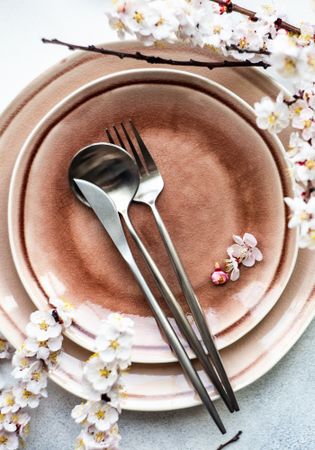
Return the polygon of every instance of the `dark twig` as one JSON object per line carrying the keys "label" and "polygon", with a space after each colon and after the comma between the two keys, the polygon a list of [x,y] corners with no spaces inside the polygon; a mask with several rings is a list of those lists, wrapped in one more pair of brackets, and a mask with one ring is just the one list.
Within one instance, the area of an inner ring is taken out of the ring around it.
{"label": "dark twig", "polygon": [[[209,0],[211,1],[215,3],[216,3],[222,7],[222,9],[229,13],[234,12],[235,12],[239,13],[248,17],[252,20],[255,21],[259,19],[256,16],[256,12],[249,10],[238,5],[233,3],[231,0]],[[284,29],[292,33],[296,34],[300,34],[301,32],[299,28],[292,25],[286,22],[279,18],[278,18],[275,23],[278,28]]]}
{"label": "dark twig", "polygon": [[231,444],[239,440],[242,433],[242,431],[238,431],[238,432],[235,436],[225,443],[220,445],[217,449],[217,450],[221,450]]}
{"label": "dark twig", "polygon": [[133,53],[113,50],[95,46],[93,45],[84,46],[61,41],[57,39],[49,39],[43,38],[42,42],[46,44],[53,44],[67,47],[70,50],[79,50],[96,53],[104,55],[109,55],[117,57],[121,59],[126,58],[145,61],[150,64],[163,64],[181,66],[206,67],[210,70],[227,67],[260,67],[266,69],[271,65],[263,61],[256,62],[252,62],[248,60],[242,61],[228,61],[228,60],[212,62],[206,61],[201,61],[192,59],[186,60],[180,60],[164,58],[159,56],[148,55],[138,52]]}

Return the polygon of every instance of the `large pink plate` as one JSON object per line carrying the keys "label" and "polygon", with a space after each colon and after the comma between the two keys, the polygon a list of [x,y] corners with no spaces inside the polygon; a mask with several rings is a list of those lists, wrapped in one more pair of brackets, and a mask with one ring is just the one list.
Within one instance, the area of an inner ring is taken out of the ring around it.
{"label": "large pink plate", "polygon": [[[46,308],[50,297],[63,297],[75,306],[74,324],[66,335],[91,351],[100,322],[111,311],[121,311],[135,320],[134,362],[171,362],[174,358],[162,336],[140,290],[126,266],[93,214],[74,197],[69,186],[67,172],[72,157],[81,147],[104,139],[104,127],[133,118],[155,158],[165,181],[165,188],[159,200],[159,208],[165,220],[206,314],[207,320],[220,348],[230,345],[249,331],[268,313],[283,291],[294,267],[297,251],[296,233],[287,229],[283,196],[292,196],[292,183],[284,157],[284,150],[280,140],[257,128],[253,110],[241,99],[216,83],[198,75],[169,69],[137,69],[106,76],[91,82],[64,99],[40,121],[24,144],[16,163],[11,182],[9,206],[9,232],[12,251],[16,267],[24,286],[38,308]],[[209,284],[209,273],[216,260],[224,260],[233,233],[242,234],[247,230],[257,237],[265,260],[251,269],[243,268],[240,280],[220,288]],[[132,212],[136,226],[185,308],[184,301],[150,213],[146,208],[135,206]]]}
{"label": "large pink plate", "polygon": [[[300,251],[293,274],[284,292],[270,313],[251,332],[231,346],[221,352],[235,390],[243,388],[267,372],[294,344],[314,317],[315,309],[314,271],[315,253],[308,251]],[[2,163],[0,167],[1,179],[0,200],[4,211],[6,210],[9,185],[14,163],[22,143],[43,114],[47,112],[60,98],[80,85],[83,75],[86,82],[104,74],[104,59],[84,54],[67,60],[49,71],[34,82],[12,103],[0,121],[1,136],[0,143],[0,155]],[[123,406],[128,409],[147,410],[160,410],[192,406],[198,403],[176,364],[148,365],[134,364],[126,379],[128,394]],[[35,308],[25,291],[17,275],[11,256],[8,238],[6,214],[1,214],[0,219],[1,250],[0,255],[0,329],[17,348],[25,337],[24,332],[29,315]],[[258,71],[243,71],[230,70],[210,73],[202,70],[196,72],[219,79],[226,86],[236,91],[240,96],[251,104],[263,95],[277,96],[279,87]],[[81,359],[85,359],[84,351],[66,339],[66,353],[58,370],[51,375],[52,379],[64,388],[77,395],[85,397],[89,394],[81,383]],[[185,58],[192,54],[184,48],[172,47],[164,50],[166,56]],[[106,70],[113,72],[121,69],[120,62],[110,58],[106,62]],[[139,50],[138,43],[118,44],[129,50]],[[139,67],[140,63],[131,63],[128,68]],[[281,137],[286,144],[286,135]]]}

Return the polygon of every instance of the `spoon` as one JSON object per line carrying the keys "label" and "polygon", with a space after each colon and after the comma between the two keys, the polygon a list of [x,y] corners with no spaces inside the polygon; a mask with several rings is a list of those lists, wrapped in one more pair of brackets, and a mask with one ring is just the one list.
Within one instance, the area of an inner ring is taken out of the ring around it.
{"label": "spoon", "polygon": [[202,364],[206,372],[230,411],[233,412],[233,406],[221,383],[219,378],[185,314],[181,306],[175,297],[134,227],[129,217],[128,210],[138,189],[140,179],[137,165],[127,151],[116,145],[107,143],[95,143],[80,150],[73,158],[69,170],[69,179],[72,189],[77,197],[85,204],[89,206],[89,204],[74,180],[81,179],[94,184],[100,188],[108,195],[123,219],[139,250],[142,254],[156,282],[158,288],[170,309],[181,332]]}

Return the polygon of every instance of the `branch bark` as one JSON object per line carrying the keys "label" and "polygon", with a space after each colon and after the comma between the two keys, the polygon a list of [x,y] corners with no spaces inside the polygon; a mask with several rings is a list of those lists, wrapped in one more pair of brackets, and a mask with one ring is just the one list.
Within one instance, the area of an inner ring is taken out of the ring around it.
{"label": "branch bark", "polygon": [[268,63],[262,61],[256,62],[252,62],[248,60],[242,61],[229,61],[229,60],[210,62],[191,59],[187,60],[181,60],[165,58],[158,56],[146,55],[140,52],[136,52],[134,53],[118,51],[94,46],[96,45],[90,45],[86,46],[74,44],[55,39],[49,39],[43,38],[42,42],[46,44],[52,44],[66,47],[70,50],[80,50],[105,55],[109,55],[117,57],[121,59],[126,58],[145,61],[150,64],[163,64],[181,66],[203,67],[212,70],[217,68],[232,67],[260,67],[266,69],[270,66]]}
{"label": "branch bark", "polygon": [[[235,4],[230,0],[209,0],[211,1],[218,4],[219,5],[228,13],[235,12],[239,13],[248,17],[252,20],[255,21],[259,19],[256,16],[256,12],[253,11],[242,7],[236,4]],[[278,18],[275,23],[278,28],[284,29],[291,33],[298,34],[301,32],[299,28],[292,25],[286,22],[279,18]]]}

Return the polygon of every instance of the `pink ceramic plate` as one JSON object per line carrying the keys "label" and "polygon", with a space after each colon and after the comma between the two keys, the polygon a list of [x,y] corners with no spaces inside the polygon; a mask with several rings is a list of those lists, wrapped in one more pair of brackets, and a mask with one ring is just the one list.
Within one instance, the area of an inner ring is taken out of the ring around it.
{"label": "pink ceramic plate", "polygon": [[[135,320],[135,336],[133,360],[137,362],[167,362],[175,359],[156,324],[140,290],[101,226],[89,210],[75,199],[69,186],[67,172],[72,157],[81,147],[104,139],[104,127],[132,117],[140,130],[164,177],[165,189],[159,200],[159,207],[206,313],[209,325],[220,348],[230,345],[250,330],[268,313],[284,289],[293,269],[296,257],[296,233],[287,229],[283,197],[292,194],[292,183],[284,158],[284,151],[279,139],[257,128],[254,113],[245,102],[221,86],[202,77],[174,70],[149,69],[128,71],[101,78],[84,86],[63,100],[40,121],[26,141],[19,155],[12,178],[9,205],[9,233],[14,261],[24,286],[38,308],[44,309],[50,296],[62,296],[75,306],[75,324],[67,335],[83,347],[92,350],[94,338],[101,320],[111,311],[121,311]],[[251,269],[244,268],[239,281],[219,288],[209,284],[209,274],[216,260],[224,260],[233,233],[242,234],[246,231],[253,233],[257,238],[265,260]],[[132,212],[136,226],[177,295],[185,306],[149,210],[136,206]]]}
{"label": "pink ceramic plate", "polygon": [[[314,273],[315,253],[304,251],[299,253],[294,272],[284,292],[269,315],[256,327],[242,339],[221,352],[235,389],[239,389],[249,384],[269,370],[291,347],[303,332],[314,316],[315,308]],[[69,91],[74,89],[84,80],[94,79],[104,73],[104,62],[102,58],[84,54],[70,59],[53,68],[30,85],[10,106],[3,116],[0,122],[1,137],[0,141],[1,175],[0,201],[4,211],[7,205],[8,189],[14,163],[22,143],[41,116]],[[192,406],[198,403],[176,364],[162,365],[142,365],[134,364],[126,379],[128,395],[124,402],[124,408],[143,410],[156,410],[178,408]],[[25,336],[24,331],[28,318],[34,307],[19,280],[11,256],[8,238],[6,214],[1,214],[0,219],[1,250],[0,255],[0,329],[15,346],[20,345]],[[279,88],[260,72],[249,70],[224,70],[219,72],[197,71],[201,74],[219,78],[222,83],[235,91],[250,103],[267,94],[275,97]],[[52,379],[66,389],[79,396],[86,397],[88,393],[80,382],[82,372],[80,359],[85,359],[84,351],[71,342],[65,341],[67,351],[58,370],[51,375]],[[191,56],[191,51],[181,47],[171,47],[163,50],[165,56],[184,58]],[[113,72],[120,69],[120,61],[109,58],[106,70]],[[138,50],[138,44],[118,44],[131,51]],[[139,67],[139,63],[132,62],[128,67]],[[281,137],[286,143],[286,135]]]}

